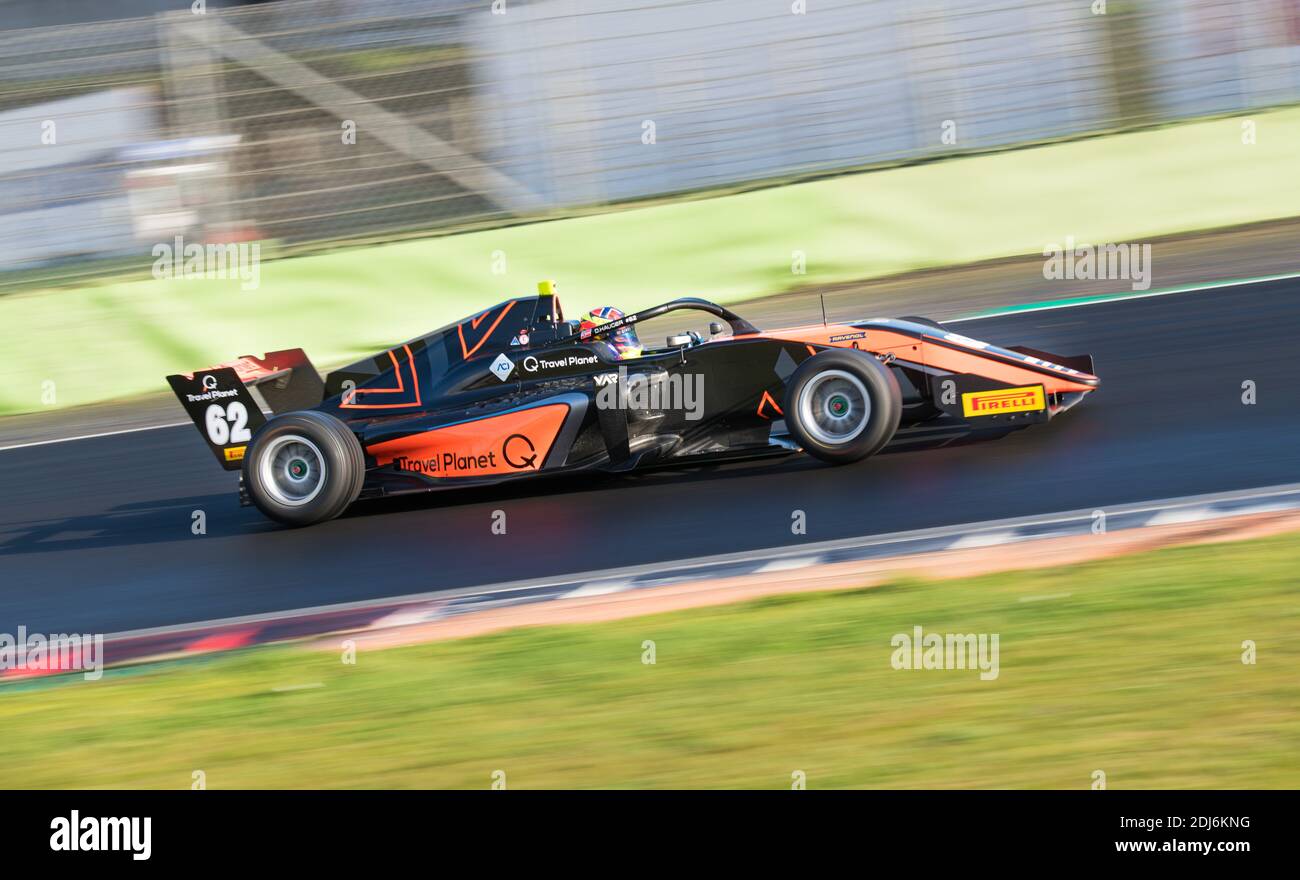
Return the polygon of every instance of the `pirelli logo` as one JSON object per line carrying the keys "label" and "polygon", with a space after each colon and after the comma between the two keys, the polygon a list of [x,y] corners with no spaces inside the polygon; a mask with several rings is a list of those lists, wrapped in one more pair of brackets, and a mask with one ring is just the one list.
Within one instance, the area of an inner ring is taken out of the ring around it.
{"label": "pirelli logo", "polygon": [[962,393],[963,414],[968,417],[985,416],[1017,412],[1040,411],[1046,408],[1045,395],[1042,386],[1030,386],[984,391]]}
{"label": "pirelli logo", "polygon": [[224,457],[226,461],[230,462],[242,460],[245,456],[247,446],[237,446],[235,447],[228,447],[223,450]]}

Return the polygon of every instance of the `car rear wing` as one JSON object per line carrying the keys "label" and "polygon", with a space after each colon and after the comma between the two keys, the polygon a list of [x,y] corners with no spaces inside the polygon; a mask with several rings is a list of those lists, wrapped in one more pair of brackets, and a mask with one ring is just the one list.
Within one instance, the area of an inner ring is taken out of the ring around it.
{"label": "car rear wing", "polygon": [[228,470],[239,469],[251,437],[266,421],[264,408],[275,414],[315,407],[324,399],[324,383],[302,348],[267,353],[260,358],[248,355],[198,371],[167,376],[169,384],[221,465]]}

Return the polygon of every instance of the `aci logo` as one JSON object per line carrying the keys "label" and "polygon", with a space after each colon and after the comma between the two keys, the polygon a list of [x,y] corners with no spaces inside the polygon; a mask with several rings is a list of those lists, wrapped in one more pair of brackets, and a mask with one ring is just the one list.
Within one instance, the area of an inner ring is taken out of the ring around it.
{"label": "aci logo", "polygon": [[490,366],[490,371],[501,381],[506,381],[514,369],[514,362],[509,359],[504,353],[500,353]]}

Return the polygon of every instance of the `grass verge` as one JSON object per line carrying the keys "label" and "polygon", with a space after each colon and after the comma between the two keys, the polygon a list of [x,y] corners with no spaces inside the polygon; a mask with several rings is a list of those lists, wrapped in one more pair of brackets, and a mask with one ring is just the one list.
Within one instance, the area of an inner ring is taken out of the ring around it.
{"label": "grass verge", "polygon": [[[1109,787],[1292,788],[1300,784],[1300,651],[1294,637],[1300,618],[1295,573],[1300,567],[1300,532],[1263,540],[1172,549],[1085,565],[942,582],[910,581],[862,591],[806,594],[594,625],[523,629],[487,637],[363,653],[352,666],[335,654],[291,648],[256,649],[203,661],[108,673],[101,680],[0,687],[0,785],[7,787],[189,787],[194,770],[204,770],[209,787],[488,787],[499,769],[510,787],[789,787],[794,771],[804,771],[809,787],[1090,787],[1094,770],[1105,771]],[[999,633],[999,676],[983,682],[975,671],[908,671],[891,669],[891,637],[920,625],[929,633]],[[1256,644],[1257,663],[1241,662],[1245,639]],[[642,663],[646,640],[655,642],[655,664]]]}

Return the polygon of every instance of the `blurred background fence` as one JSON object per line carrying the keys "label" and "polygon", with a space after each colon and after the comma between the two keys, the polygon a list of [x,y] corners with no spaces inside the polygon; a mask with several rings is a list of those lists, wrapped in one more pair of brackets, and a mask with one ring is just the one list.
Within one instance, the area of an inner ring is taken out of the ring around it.
{"label": "blurred background fence", "polygon": [[149,267],[155,242],[271,240],[299,249],[550,217],[617,203],[805,177],[1300,101],[1300,0],[806,0],[305,0],[229,6],[208,2],[204,14],[158,0],[127,0],[93,12],[136,17],[32,28],[71,5],[0,0],[0,292]]}

